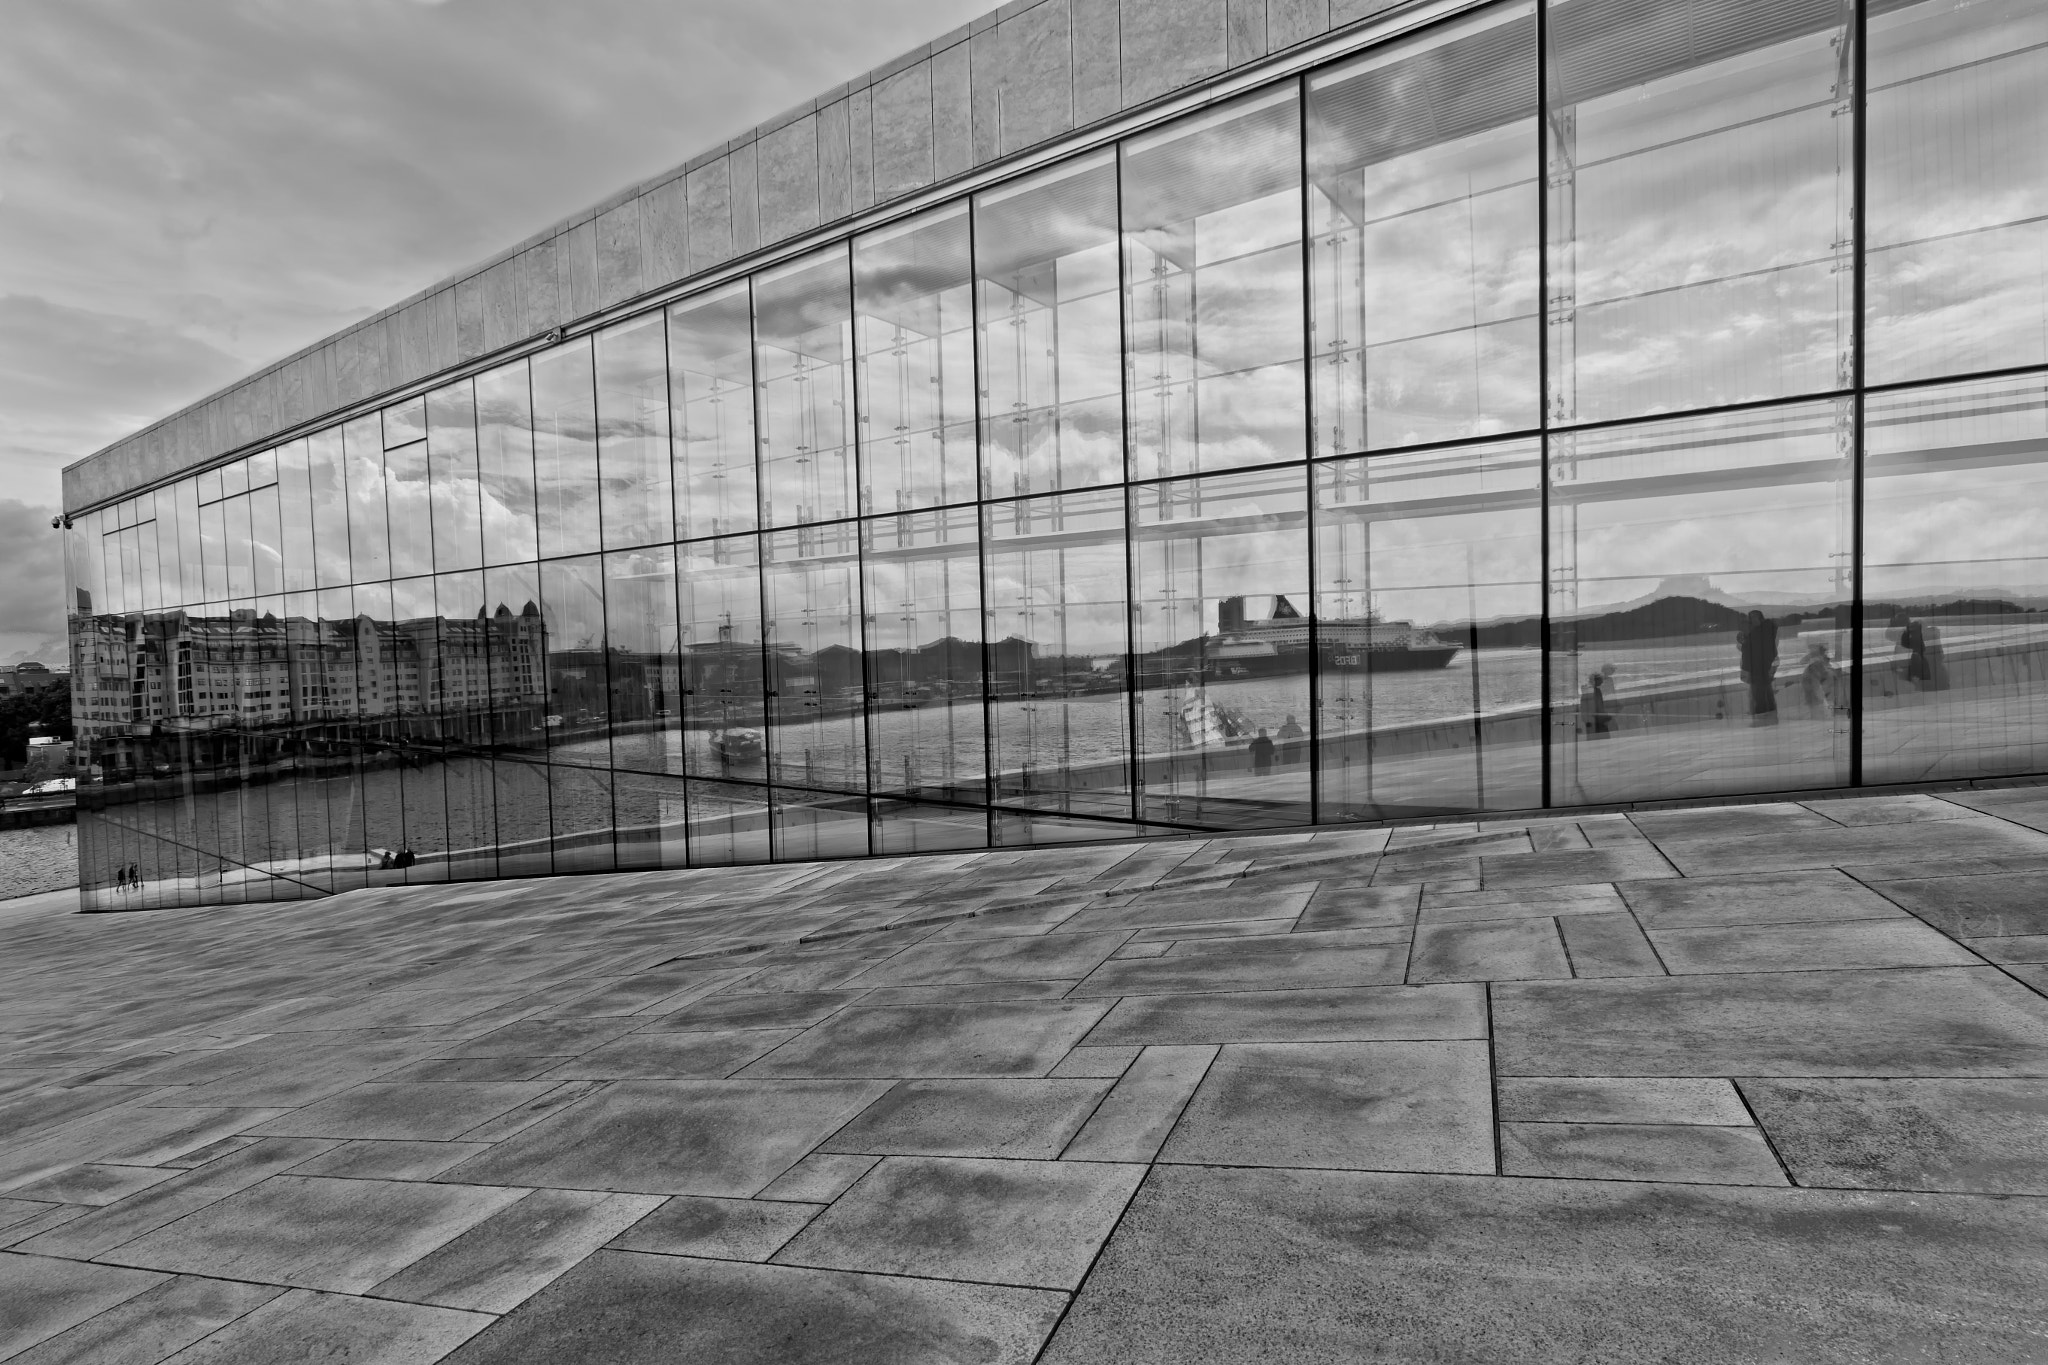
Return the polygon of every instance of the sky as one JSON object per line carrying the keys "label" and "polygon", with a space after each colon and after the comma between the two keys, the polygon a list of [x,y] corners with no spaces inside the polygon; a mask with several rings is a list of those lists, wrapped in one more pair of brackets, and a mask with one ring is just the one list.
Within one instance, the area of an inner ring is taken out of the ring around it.
{"label": "sky", "polygon": [[0,584],[0,661],[63,635],[61,568],[50,523],[63,466],[577,211],[978,15],[994,0],[9,0],[0,3],[0,293]]}

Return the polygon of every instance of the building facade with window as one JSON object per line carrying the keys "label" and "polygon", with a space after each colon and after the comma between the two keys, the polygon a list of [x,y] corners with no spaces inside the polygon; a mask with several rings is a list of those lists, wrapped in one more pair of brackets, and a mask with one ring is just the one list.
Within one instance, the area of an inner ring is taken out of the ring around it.
{"label": "building facade with window", "polygon": [[1043,0],[1015,3],[67,470],[67,550],[86,902],[202,903],[322,894],[364,884],[904,853],[2031,773],[2048,765],[2048,12],[2037,0]]}

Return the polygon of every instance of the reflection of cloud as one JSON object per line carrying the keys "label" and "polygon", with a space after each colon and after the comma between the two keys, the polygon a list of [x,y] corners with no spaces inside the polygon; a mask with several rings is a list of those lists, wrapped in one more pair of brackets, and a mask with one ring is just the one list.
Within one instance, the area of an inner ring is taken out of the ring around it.
{"label": "reflection of cloud", "polygon": [[[49,525],[54,510],[7,498],[0,501],[0,581],[8,586],[0,595],[0,652],[34,647],[65,632],[63,556],[58,535]],[[61,661],[46,658],[45,662],[55,666]]]}

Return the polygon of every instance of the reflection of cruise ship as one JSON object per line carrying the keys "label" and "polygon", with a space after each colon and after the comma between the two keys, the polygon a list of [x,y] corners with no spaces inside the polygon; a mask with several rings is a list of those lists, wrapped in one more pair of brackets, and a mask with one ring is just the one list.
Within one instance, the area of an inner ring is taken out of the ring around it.
{"label": "reflection of cruise ship", "polygon": [[[1212,681],[1306,672],[1310,649],[1310,622],[1284,595],[1272,598],[1271,614],[1264,618],[1247,618],[1244,597],[1228,597],[1219,604],[1217,632],[1161,652],[1181,657],[1192,667],[1198,659],[1203,675]],[[1315,628],[1324,671],[1367,672],[1435,669],[1447,666],[1460,648],[1406,621],[1386,621],[1371,616],[1318,621]]]}

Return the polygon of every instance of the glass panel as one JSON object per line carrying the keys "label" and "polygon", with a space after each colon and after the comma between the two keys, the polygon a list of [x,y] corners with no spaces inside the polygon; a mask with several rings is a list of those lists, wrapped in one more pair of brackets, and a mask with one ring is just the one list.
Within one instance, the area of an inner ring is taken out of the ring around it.
{"label": "glass panel", "polygon": [[229,462],[218,470],[221,482],[220,497],[231,497],[249,491],[248,462],[246,458]]}
{"label": "glass panel", "polygon": [[[870,698],[870,791],[957,804],[982,805],[987,801],[982,672],[982,631],[977,514],[971,507],[874,518],[862,524],[862,571],[866,617],[867,688]],[[895,802],[875,808],[882,826],[900,816],[914,822],[922,818]],[[916,845],[903,842],[912,832],[880,836],[883,843],[902,852]]]}
{"label": "glass panel", "polygon": [[594,392],[590,342],[586,337],[537,355],[531,361],[534,465],[540,554],[544,557],[595,551],[600,543]]}
{"label": "glass panel", "polygon": [[539,554],[535,495],[531,399],[526,362],[522,360],[476,377],[476,391],[483,542],[486,565],[532,561]]}
{"label": "glass panel", "polygon": [[217,501],[223,496],[222,487],[222,472],[217,467],[201,471],[196,477],[199,492],[198,496],[201,503]]}
{"label": "glass panel", "polygon": [[269,484],[248,494],[252,543],[251,556],[255,595],[271,596],[282,592],[284,584],[283,570],[285,553],[278,484],[274,480]]}
{"label": "glass panel", "polygon": [[424,396],[417,396],[384,409],[382,415],[384,444],[387,450],[411,444],[426,438],[427,413]]}
{"label": "glass panel", "polygon": [[175,506],[179,540],[180,604],[194,606],[207,598],[204,569],[205,562],[200,531],[200,516],[197,481],[188,479],[177,483],[172,489]]}
{"label": "glass panel", "polygon": [[[226,555],[227,590],[229,598],[237,600],[253,597],[255,591],[255,553],[251,517],[250,495],[245,493],[225,499],[219,505],[223,515],[223,539]],[[134,538],[124,534],[124,570],[127,581],[132,584],[134,580],[133,566],[126,559],[133,554]],[[267,553],[274,554],[274,547],[266,547]],[[131,610],[136,604],[131,600],[128,605]]]}
{"label": "glass panel", "polygon": [[681,779],[621,770],[613,775],[613,797],[616,825],[614,844],[618,869],[680,868],[688,864],[686,785]]}
{"label": "glass panel", "polygon": [[441,573],[477,568],[482,564],[482,544],[476,413],[472,385],[465,380],[427,394],[427,450],[432,506],[432,532],[434,567]]}
{"label": "glass panel", "polygon": [[650,545],[673,539],[664,318],[658,314],[642,317],[598,333],[595,339],[599,460],[604,540],[608,548]]}
{"label": "glass panel", "polygon": [[431,571],[433,564],[433,513],[427,444],[423,441],[385,451],[385,490],[393,577],[416,577]]}
{"label": "glass panel", "polygon": [[1534,4],[1498,8],[1409,42],[1390,46],[1310,79],[1307,123],[1315,348],[1315,452],[1329,454],[1458,439],[1537,426],[1539,417],[1537,78]]}
{"label": "glass panel", "polygon": [[342,429],[333,427],[308,438],[308,460],[312,499],[313,545],[316,584],[319,588],[342,587],[351,581],[351,558],[349,542],[349,510],[345,475],[346,459]]}
{"label": "glass panel", "polygon": [[1549,117],[1551,417],[1556,421],[1595,421],[1834,389],[1850,382],[1854,136],[1850,0],[1780,0],[1766,5],[1730,5],[1721,0],[1663,0],[1652,21],[1641,0],[1551,0]]}
{"label": "glass panel", "polygon": [[768,791],[767,787],[731,782],[694,780],[688,781],[689,861],[696,866],[769,861],[770,855]]}
{"label": "glass panel", "polygon": [[974,200],[975,253],[979,294],[981,384],[985,394],[982,433],[986,497],[1018,496],[1116,482],[1124,469],[1117,261],[1117,191],[1114,152],[1105,151],[986,192]]}
{"label": "glass panel", "polygon": [[1306,470],[1295,468],[1150,486],[1133,490],[1134,642],[1138,688],[1141,817],[1166,823],[1221,828],[1307,823],[1312,819],[1306,735],[1311,664]]}
{"label": "glass panel", "polygon": [[[766,745],[760,571],[756,539],[747,535],[678,546],[679,619],[686,709],[685,770],[689,775],[758,781],[766,777]],[[758,797],[765,821],[765,796]],[[765,822],[761,855],[765,857]]]}
{"label": "glass panel", "polygon": [[677,586],[674,548],[658,546],[637,550],[611,552],[605,556],[605,631],[609,657],[613,767],[652,773],[682,774],[683,701],[677,626]]}
{"label": "glass panel", "polygon": [[546,633],[547,730],[554,866],[557,872],[599,870],[612,866],[611,833],[613,823],[611,802],[608,685],[604,629],[604,589],[601,557],[593,555],[540,565],[541,597]]}
{"label": "glass panel", "polygon": [[430,577],[415,577],[392,582],[393,620],[389,636],[397,695],[398,722],[394,734],[394,749],[399,760],[404,823],[401,846],[394,861],[408,883],[444,879],[447,854],[445,776],[435,732],[434,684],[439,672],[439,636],[435,581]]}
{"label": "glass panel", "polygon": [[393,626],[393,605],[389,583],[354,586],[353,644],[358,667],[355,691],[357,716],[358,774],[352,798],[350,849],[364,855],[360,874],[371,884],[386,884],[404,879],[402,870],[393,866],[405,845],[404,812],[398,713],[400,656]]}
{"label": "glass panel", "polygon": [[312,589],[316,583],[314,514],[308,444],[300,439],[278,449],[278,494],[281,532],[282,576],[284,591],[295,592]]}
{"label": "glass panel", "polygon": [[1316,467],[1316,612],[1320,821],[1382,819],[1453,811],[1530,808],[1541,805],[1541,583],[1540,448],[1531,440],[1334,462]]}
{"label": "glass panel", "polygon": [[1847,781],[1847,716],[1809,713],[1800,706],[1800,672],[1814,643],[1836,664],[1844,657],[1835,634],[1852,601],[1851,526],[1853,431],[1847,400],[1553,437],[1550,474],[1552,802],[1570,804],[1831,786]]}
{"label": "glass panel", "polygon": [[277,481],[277,460],[275,450],[270,450],[250,455],[247,460],[248,468],[248,483],[251,491],[273,484]]}
{"label": "glass panel", "polygon": [[988,656],[994,796],[999,802],[1065,812],[1130,818],[1126,523],[1122,490],[1058,494],[984,508]]}
{"label": "glass panel", "polygon": [[[205,566],[205,586],[208,602],[219,602],[227,597],[227,515],[216,502],[199,504],[199,552]],[[115,606],[115,593],[121,592],[121,561],[114,559],[115,571],[106,577],[106,590],[102,595],[101,612],[119,612],[119,606]],[[103,543],[118,557],[122,547],[107,535]]]}
{"label": "glass panel", "polygon": [[[327,882],[337,891],[366,884],[368,861],[362,816],[364,784],[368,778],[358,696],[370,670],[362,648],[366,637],[356,616],[352,588],[340,587],[318,591],[315,596],[320,675],[312,684],[319,689],[320,717],[324,721],[321,766],[330,838]],[[316,462],[320,437],[313,438]]]}
{"label": "glass panel", "polygon": [[375,416],[352,420],[342,428],[345,454],[350,560],[350,576],[344,582],[366,583],[390,577],[391,561],[385,501],[383,454]]}
{"label": "glass panel", "polygon": [[825,527],[769,534],[763,537],[762,568],[769,670],[769,775],[772,783],[853,792],[865,791],[867,772],[864,731],[858,545],[855,523],[843,523]]}
{"label": "glass panel", "polygon": [[851,397],[850,289],[846,248],[835,247],[754,278],[761,493],[764,525],[776,526],[850,517],[855,509]]}
{"label": "glass panel", "polygon": [[489,569],[485,572],[485,600],[491,612],[488,639],[491,669],[493,770],[500,875],[537,875],[552,871],[550,844],[551,809],[545,762],[548,706],[546,672],[546,636],[537,566],[531,564]]}
{"label": "glass panel", "polygon": [[[1863,773],[1868,782],[1898,782],[2048,769],[2048,664],[2048,561],[2040,528],[2048,522],[2048,383],[2034,377],[1890,394],[1871,400],[1866,437]],[[1811,664],[1799,672],[1803,701],[1815,710],[1842,705],[1841,669]],[[1844,658],[1838,638],[1832,660]]]}
{"label": "glass panel", "polygon": [[748,286],[742,281],[674,305],[668,311],[668,343],[673,454],[679,537],[704,537],[751,530],[758,524],[751,319]]}
{"label": "glass panel", "polygon": [[863,856],[871,852],[866,798],[829,795],[779,787],[770,791],[774,857],[784,861]]}
{"label": "glass panel", "polygon": [[2048,143],[2048,11],[2036,0],[1936,0],[1915,4],[1891,2],[1873,6],[1868,20],[1866,377],[1878,383],[2048,362],[2048,177],[2040,173],[2040,149]]}
{"label": "glass panel", "polygon": [[489,754],[493,692],[489,621],[481,572],[438,574],[434,584],[439,636],[429,697],[443,770],[447,813],[446,862],[450,877],[489,877],[497,874],[493,767]]}
{"label": "glass panel", "polygon": [[856,239],[853,250],[854,299],[861,444],[862,510],[871,513],[970,501],[976,496],[974,356],[969,229],[966,203],[960,202]]}
{"label": "glass panel", "polygon": [[138,598],[141,609],[147,612],[159,612],[163,606],[161,591],[161,569],[156,522],[151,518],[140,523],[129,533],[135,538],[137,553],[137,581],[133,586]]}
{"label": "glass panel", "polygon": [[1123,144],[1122,161],[1131,477],[1152,478],[1299,458],[1305,452],[1302,221],[1297,92],[1291,85],[1174,123]]}

